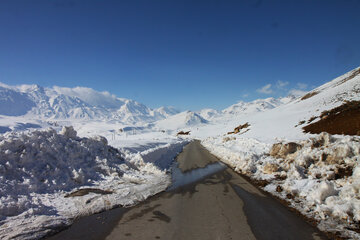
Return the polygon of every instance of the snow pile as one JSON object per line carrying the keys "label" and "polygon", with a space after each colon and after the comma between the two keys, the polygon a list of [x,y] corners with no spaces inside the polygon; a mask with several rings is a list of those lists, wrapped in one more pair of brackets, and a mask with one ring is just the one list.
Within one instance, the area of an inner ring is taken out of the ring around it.
{"label": "snow pile", "polygon": [[129,206],[145,199],[150,196],[166,189],[171,180],[167,171],[174,158],[182,149],[186,142],[181,141],[152,149],[141,153],[132,153],[122,152],[108,145],[107,140],[99,135],[92,138],[80,138],[72,127],[64,127],[59,135],[54,129],[24,133],[11,132],[0,137],[0,239],[28,239],[39,238],[71,224],[72,220],[78,217],[91,214],[120,205]]}
{"label": "snow pile", "polygon": [[315,218],[319,223],[319,229],[343,234],[343,236],[360,239],[359,234],[352,230],[358,229],[360,221],[360,200],[359,196],[360,186],[360,141],[359,137],[341,136],[336,137],[323,133],[314,137],[298,142],[282,142],[271,145],[263,143],[253,139],[243,138],[238,136],[209,138],[202,141],[203,145],[224,162],[232,167],[237,171],[250,177],[255,180],[261,180],[265,190],[286,200],[293,206],[309,217]]}
{"label": "snow pile", "polygon": [[268,152],[270,148],[270,144],[262,143],[254,139],[240,138],[236,136],[218,137],[210,137],[201,141],[202,145],[206,147],[210,152],[216,156],[220,157],[223,162],[235,169],[235,171],[250,174],[256,171],[257,165],[261,156]]}
{"label": "snow pile", "polygon": [[0,194],[5,195],[28,194],[32,192],[40,193],[51,192],[58,190],[69,190],[75,187],[85,184],[91,184],[92,181],[101,179],[106,175],[122,175],[128,167],[120,153],[116,150],[107,145],[107,140],[99,136],[98,139],[77,138],[75,130],[71,127],[67,127],[58,135],[55,130],[41,131],[34,131],[30,135],[22,134],[9,134],[1,138],[0,147],[0,162],[1,180]]}

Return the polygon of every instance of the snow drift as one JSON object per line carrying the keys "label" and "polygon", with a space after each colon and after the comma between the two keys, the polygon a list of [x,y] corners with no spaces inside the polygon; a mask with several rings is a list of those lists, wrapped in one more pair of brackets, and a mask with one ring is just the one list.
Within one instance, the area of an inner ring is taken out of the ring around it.
{"label": "snow drift", "polygon": [[132,205],[166,189],[171,181],[167,171],[176,155],[181,151],[186,142],[180,141],[139,153],[132,153],[122,152],[108,145],[107,141],[104,137],[96,136],[92,138],[80,138],[72,127],[64,127],[60,134],[52,129],[27,133],[11,132],[0,137],[0,235],[2,239],[32,239],[39,238],[69,225],[75,218],[119,206],[127,206]]}

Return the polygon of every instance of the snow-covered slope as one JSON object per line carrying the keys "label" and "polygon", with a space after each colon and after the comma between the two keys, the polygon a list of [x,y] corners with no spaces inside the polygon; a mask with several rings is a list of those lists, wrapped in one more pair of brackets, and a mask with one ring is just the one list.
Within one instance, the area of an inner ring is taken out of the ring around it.
{"label": "snow-covered slope", "polygon": [[[323,111],[336,110],[329,111],[338,116],[343,115],[341,125],[348,119],[355,120],[359,104],[360,96],[360,68],[357,68],[315,89],[295,100],[276,107],[272,106],[273,100],[267,101],[263,108],[270,107],[265,111],[259,111],[258,107],[243,108],[244,103],[230,109],[231,117],[226,114],[218,118],[210,125],[200,127],[198,131],[192,131],[193,136],[203,138],[202,143],[206,148],[236,171],[246,175],[262,184],[263,189],[280,198],[306,216],[315,220],[319,229],[325,231],[330,232],[345,239],[360,239],[359,229],[360,213],[360,201],[358,197],[360,188],[360,136],[339,135],[333,136],[325,132],[318,134],[312,134],[304,133],[302,127],[313,121],[330,120],[331,114],[322,115],[321,120],[319,116]],[[247,122],[251,126],[244,130],[236,134],[226,134],[237,126]],[[351,104],[355,111],[342,115],[341,109]],[[349,127],[357,131],[359,126],[354,124]],[[328,122],[332,128],[336,125],[332,122]]]}
{"label": "snow-covered slope", "polygon": [[275,137],[286,138],[291,140],[302,139],[305,135],[302,130],[302,126],[294,127],[302,121],[307,121],[311,118],[320,115],[321,112],[332,109],[342,104],[346,101],[360,100],[360,79],[359,68],[354,70],[335,79],[330,82],[319,87],[297,100],[262,113],[247,116],[244,120],[249,122],[252,126],[252,129],[244,136],[253,137],[266,140],[275,139]]}
{"label": "snow-covered slope", "polygon": [[210,120],[216,117],[220,114],[219,111],[212,109],[203,109],[199,111],[196,113],[206,120]]}
{"label": "snow-covered slope", "polygon": [[144,105],[133,100],[119,98],[107,92],[99,92],[92,89],[83,87],[67,88],[56,86],[52,88],[45,88],[38,85],[31,85],[9,86],[0,83],[0,115],[13,116],[22,116],[39,119],[58,119],[62,120],[67,119],[104,120],[116,120],[127,123],[150,122],[163,119],[179,112],[172,108],[163,107],[155,110],[151,109]]}
{"label": "snow-covered slope", "polygon": [[0,86],[0,113],[4,115],[13,116],[23,115],[27,113],[31,108],[35,106],[35,104],[26,94],[16,91],[15,90]]}
{"label": "snow-covered slope", "polygon": [[176,114],[180,112],[179,111],[173,107],[159,107],[161,108],[154,109],[152,114],[156,117],[159,115],[161,117],[168,117]]}
{"label": "snow-covered slope", "polygon": [[307,122],[310,118],[318,116],[324,111],[332,109],[341,105],[346,101],[351,101],[360,100],[360,68],[357,68],[311,91],[303,96],[296,99],[292,96],[286,98],[274,99],[275,98],[259,99],[248,103],[242,102],[233,105],[228,108],[223,110],[222,113],[210,122],[214,125],[204,126],[194,133],[199,137],[203,137],[221,135],[233,130],[236,126],[248,122],[251,126],[249,130],[243,136],[257,139],[261,141],[269,142],[273,142],[280,138],[291,140],[298,140],[303,139],[309,134],[304,134],[302,129],[303,125],[299,126],[299,123],[303,121]]}
{"label": "snow-covered slope", "polygon": [[235,115],[242,114],[242,115],[251,113],[262,112],[266,110],[275,108],[286,103],[288,103],[295,99],[295,97],[291,96],[284,98],[277,98],[279,99],[274,98],[258,99],[251,102],[247,102],[241,101],[227,108],[222,111],[223,114],[231,115]]}
{"label": "snow-covered slope", "polygon": [[[198,128],[201,127],[200,134],[202,137],[204,133],[212,135],[215,133],[212,131],[206,131],[207,127],[212,130],[218,125],[226,124],[236,119],[256,113],[260,113],[280,106],[288,103],[294,101],[295,97],[293,96],[289,96],[282,98],[275,99],[277,98],[258,99],[251,102],[243,102],[241,101],[221,111],[219,111],[212,109],[203,109],[199,111],[195,112],[189,111],[185,111],[175,115],[170,116],[167,118],[159,121],[155,123],[155,129],[161,129],[172,130],[189,129],[193,132],[198,131]],[[224,131],[224,127],[220,126],[221,131]],[[231,126],[232,129],[236,126]]]}
{"label": "snow-covered slope", "polygon": [[175,115],[171,116],[166,119],[158,121],[155,125],[158,129],[176,130],[181,129],[192,127],[194,127],[208,123],[208,121],[206,120],[198,114],[194,112],[189,111],[185,111]]}

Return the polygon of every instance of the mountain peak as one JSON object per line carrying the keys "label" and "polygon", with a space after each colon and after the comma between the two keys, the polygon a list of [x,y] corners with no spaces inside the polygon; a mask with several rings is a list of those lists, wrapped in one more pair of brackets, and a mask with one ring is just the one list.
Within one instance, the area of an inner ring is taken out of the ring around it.
{"label": "mountain peak", "polygon": [[176,113],[170,108],[164,108],[158,111],[154,115],[153,110],[142,104],[130,99],[119,98],[108,92],[100,92],[90,88],[84,87],[79,87],[71,88],[55,86],[51,88],[44,88],[36,84],[28,85],[11,86],[0,83],[0,107],[0,115],[19,116],[27,115],[42,119],[98,119],[96,120],[113,119],[127,123],[150,122],[163,119]]}

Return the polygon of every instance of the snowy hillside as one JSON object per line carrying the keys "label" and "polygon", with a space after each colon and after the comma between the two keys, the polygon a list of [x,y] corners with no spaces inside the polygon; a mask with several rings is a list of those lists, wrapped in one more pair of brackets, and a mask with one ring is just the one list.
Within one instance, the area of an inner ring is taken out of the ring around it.
{"label": "snowy hillside", "polygon": [[161,107],[153,110],[153,114],[156,118],[158,114],[161,117],[166,117],[166,118],[176,114],[180,112],[179,111],[173,107]]}
{"label": "snowy hillside", "polygon": [[173,108],[164,107],[157,109],[151,109],[144,105],[135,101],[127,99],[119,98],[107,92],[99,92],[92,89],[83,87],[67,88],[56,86],[52,88],[46,88],[36,85],[31,85],[9,86],[1,83],[0,92],[0,115],[13,116],[23,116],[28,118],[45,119],[57,119],[62,120],[66,119],[101,120],[115,120],[127,123],[146,122],[150,122],[163,119],[179,112]]}
{"label": "snowy hillside", "polygon": [[215,118],[220,115],[219,111],[212,109],[203,109],[199,111],[196,113],[206,120],[210,120]]}
{"label": "snowy hillside", "polygon": [[189,111],[185,111],[175,115],[171,116],[166,119],[159,121],[155,124],[156,128],[160,129],[173,130],[177,130],[192,127],[194,127],[208,123],[208,121],[206,120],[198,114],[194,112]]}
{"label": "snowy hillside", "polygon": [[311,118],[318,119],[318,117],[323,111],[332,109],[341,105],[347,101],[356,101],[360,100],[360,68],[356,69],[337,78],[311,91],[303,96],[296,99],[292,96],[286,98],[274,99],[275,98],[260,99],[250,102],[240,102],[224,109],[220,115],[210,121],[211,125],[207,126],[203,126],[197,131],[192,132],[197,136],[202,138],[208,136],[221,135],[231,131],[240,124],[248,122],[251,126],[249,130],[241,136],[248,137],[271,143],[279,139],[297,140],[304,139],[307,135],[303,133],[302,127],[306,124],[301,125],[300,123],[308,122]]}
{"label": "snowy hillside", "polygon": [[[238,103],[223,111],[233,117],[220,116],[212,125],[203,126],[193,131],[193,135],[202,139],[202,143],[206,148],[236,171],[248,176],[262,187],[266,191],[280,198],[290,206],[309,218],[314,220],[320,230],[332,233],[332,237],[342,237],[346,239],[360,239],[359,229],[360,215],[360,201],[358,197],[360,188],[360,127],[359,123],[360,109],[360,68],[357,68],[313,90],[301,97],[286,104],[278,105],[276,100],[268,99],[260,102],[261,109],[258,104]],[[320,132],[328,127],[338,135],[333,136],[325,132],[318,134],[305,133],[306,126],[314,125],[322,127]],[[246,123],[247,128],[235,133],[228,134],[236,127]],[[352,136],[344,135],[344,129],[349,130]],[[242,113],[247,110],[247,114]]]}
{"label": "snowy hillside", "polygon": [[0,87],[0,113],[3,115],[14,116],[23,115],[27,113],[27,112],[31,110],[31,108],[35,106],[34,102],[25,94],[14,90],[2,87]]}
{"label": "snowy hillside", "polygon": [[315,89],[297,100],[270,110],[263,113],[246,117],[244,120],[249,122],[253,126],[251,130],[243,136],[254,137],[260,139],[274,139],[274,137],[286,138],[292,140],[304,138],[302,127],[298,125],[303,121],[309,121],[311,118],[319,116],[323,111],[332,109],[348,101],[353,101],[360,100],[360,79],[359,68],[358,68],[323,85]]}
{"label": "snowy hillside", "polygon": [[[204,133],[204,128],[216,128],[216,125],[231,122],[231,120],[240,118],[254,113],[258,113],[270,110],[293,101],[296,97],[292,96],[287,97],[281,98],[275,99],[277,98],[258,99],[251,102],[243,102],[241,101],[221,111],[216,110],[212,109],[203,109],[197,112],[185,111],[167,118],[159,121],[155,123],[155,128],[168,130],[191,129],[191,131]],[[210,136],[214,134],[214,132],[209,131]],[[197,131],[200,126],[202,130]],[[224,130],[223,126],[221,129]]]}
{"label": "snowy hillside", "polygon": [[241,101],[227,108],[222,111],[223,114],[234,115],[242,114],[243,115],[251,113],[262,112],[266,110],[272,109],[284,104],[288,103],[294,100],[296,98],[293,96],[288,96],[290,97],[274,99],[276,98],[274,98],[258,99],[251,102],[245,102]]}

